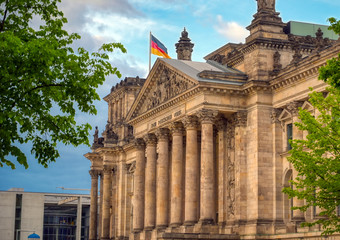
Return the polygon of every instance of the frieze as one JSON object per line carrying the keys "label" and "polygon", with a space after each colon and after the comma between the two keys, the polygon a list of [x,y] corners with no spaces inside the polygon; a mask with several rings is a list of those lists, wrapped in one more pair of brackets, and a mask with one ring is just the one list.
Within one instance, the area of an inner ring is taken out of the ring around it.
{"label": "frieze", "polygon": [[150,124],[150,128],[155,128],[160,125],[165,123],[173,119],[174,118],[178,117],[182,115],[182,110],[179,110],[172,114],[162,118],[163,119],[161,119]]}

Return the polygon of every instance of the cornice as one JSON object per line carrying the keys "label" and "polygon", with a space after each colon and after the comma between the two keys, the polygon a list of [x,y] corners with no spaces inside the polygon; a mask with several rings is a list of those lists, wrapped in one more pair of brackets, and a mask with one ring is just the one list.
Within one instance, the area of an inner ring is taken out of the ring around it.
{"label": "cornice", "polygon": [[278,91],[287,87],[306,78],[311,76],[315,76],[319,74],[319,67],[326,65],[327,60],[332,58],[337,57],[340,51],[340,41],[338,43],[320,52],[316,52],[313,54],[303,59],[296,64],[291,64],[281,70],[277,77],[274,78],[270,83],[272,90]]}
{"label": "cornice", "polygon": [[142,87],[140,86],[123,86],[118,89],[112,92],[103,98],[106,102],[109,102],[115,99],[118,99],[122,97],[123,93],[129,91],[133,90],[137,90],[137,91]]}
{"label": "cornice", "polygon": [[90,152],[83,155],[83,156],[88,159],[92,162],[92,161],[101,160],[102,158],[99,153],[95,152]]}

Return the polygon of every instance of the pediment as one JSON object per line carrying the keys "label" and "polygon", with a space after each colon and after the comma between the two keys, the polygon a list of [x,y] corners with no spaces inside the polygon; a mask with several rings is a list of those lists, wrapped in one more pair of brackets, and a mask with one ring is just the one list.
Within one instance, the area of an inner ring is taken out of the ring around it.
{"label": "pediment", "polygon": [[284,109],[278,118],[278,120],[282,122],[283,121],[287,121],[285,120],[291,119],[292,116],[290,112],[289,112],[285,109]]}
{"label": "pediment", "polygon": [[305,101],[301,107],[302,109],[312,113],[313,111],[314,113],[314,107],[311,105],[312,104],[307,101]]}
{"label": "pediment", "polygon": [[159,106],[174,99],[191,88],[198,84],[198,82],[192,79],[176,69],[172,66],[168,66],[165,62],[158,59],[155,64],[139,94],[134,104],[128,117],[128,119],[132,119],[140,115],[158,107]]}

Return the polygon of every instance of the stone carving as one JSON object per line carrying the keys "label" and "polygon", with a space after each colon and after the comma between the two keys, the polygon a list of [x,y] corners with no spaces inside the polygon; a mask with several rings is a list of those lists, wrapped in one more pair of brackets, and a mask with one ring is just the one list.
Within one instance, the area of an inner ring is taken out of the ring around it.
{"label": "stone carving", "polygon": [[272,111],[271,115],[272,123],[280,122],[279,121],[279,119],[278,119],[283,110],[284,109],[278,108],[273,108]]}
{"label": "stone carving", "polygon": [[156,145],[157,143],[157,139],[156,135],[152,133],[148,133],[144,138],[144,142],[145,141],[147,145]]}
{"label": "stone carving", "polygon": [[118,135],[113,131],[113,126],[108,120],[104,131],[102,135],[103,135],[104,138],[106,143],[117,143],[118,139]]}
{"label": "stone carving", "polygon": [[192,128],[197,129],[199,126],[198,120],[197,116],[193,115],[189,115],[184,118],[182,122],[185,128]]}
{"label": "stone carving", "polygon": [[247,111],[239,111],[233,114],[233,119],[235,126],[246,126],[247,124]]}
{"label": "stone carving", "polygon": [[303,102],[297,101],[292,101],[294,102],[290,102],[286,107],[287,111],[291,113],[292,116],[298,116],[299,112],[299,108],[302,106]]}
{"label": "stone carving", "polygon": [[292,49],[294,52],[293,58],[291,62],[291,64],[296,64],[302,59],[301,48],[301,44],[303,43],[304,39],[290,34],[288,36],[288,40],[290,41],[292,45]]}
{"label": "stone carving", "polygon": [[162,140],[168,140],[169,136],[169,129],[165,128],[161,128],[157,129],[156,133],[155,133],[159,141]]}
{"label": "stone carving", "polygon": [[273,63],[274,61],[272,75],[277,75],[282,68],[281,59],[281,54],[277,51],[276,51],[273,56]]}
{"label": "stone carving", "polygon": [[166,68],[165,67],[162,73],[161,72],[160,78],[156,81],[155,85],[151,90],[151,95],[150,95],[146,104],[146,110],[149,110],[174,97],[185,91],[189,88],[193,86],[194,84],[189,82],[182,79],[177,75],[173,72]]}
{"label": "stone carving", "polygon": [[104,165],[103,172],[104,176],[105,175],[111,174],[113,170],[112,166],[106,165]]}
{"label": "stone carving", "polygon": [[200,110],[200,111],[196,113],[197,117],[199,118],[202,123],[213,123],[217,116],[218,112],[219,111],[216,111],[208,109],[204,109]]}
{"label": "stone carving", "polygon": [[96,125],[95,130],[95,132],[93,136],[94,136],[94,140],[92,146],[93,150],[94,149],[104,146],[103,145],[104,138],[102,137],[99,138],[98,135],[98,128]]}
{"label": "stone carving", "polygon": [[257,2],[258,9],[257,7],[258,12],[260,12],[262,10],[266,9],[275,10],[275,0],[256,0]]}
{"label": "stone carving", "polygon": [[217,54],[213,56],[208,60],[211,60],[217,62],[221,64],[223,64],[223,61],[225,57],[225,55]]}
{"label": "stone carving", "polygon": [[99,175],[99,171],[97,170],[93,170],[93,169],[89,171],[89,173],[91,177],[92,178],[97,179]]}
{"label": "stone carving", "polygon": [[227,186],[227,198],[228,206],[227,204],[228,210],[228,216],[231,217],[235,216],[235,163],[234,154],[233,154],[235,150],[235,128],[234,124],[231,123],[233,122],[228,122],[227,129],[227,149],[228,147],[227,156]]}
{"label": "stone carving", "polygon": [[170,129],[172,134],[183,134],[183,124],[180,122],[173,122],[172,124],[171,122]]}
{"label": "stone carving", "polygon": [[175,44],[177,55],[177,59],[180,60],[187,60],[191,61],[191,55],[193,51],[193,48],[194,44],[192,43],[190,38],[188,38],[188,33],[185,28],[184,29],[181,34],[180,40]]}
{"label": "stone carving", "polygon": [[145,146],[145,143],[143,139],[142,138],[138,138],[134,140],[134,144],[137,149],[140,150],[144,150]]}

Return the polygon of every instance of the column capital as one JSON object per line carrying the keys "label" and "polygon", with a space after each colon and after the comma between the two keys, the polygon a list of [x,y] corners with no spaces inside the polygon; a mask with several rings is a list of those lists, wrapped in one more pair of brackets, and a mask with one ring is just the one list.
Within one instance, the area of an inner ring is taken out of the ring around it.
{"label": "column capital", "polygon": [[169,129],[165,128],[160,128],[156,130],[156,133],[155,133],[159,141],[164,140],[162,141],[167,140],[168,140],[169,136]]}
{"label": "column capital", "polygon": [[146,144],[147,145],[151,145],[155,146],[157,143],[157,138],[155,134],[153,133],[149,133],[144,136],[144,140]]}
{"label": "column capital", "polygon": [[93,178],[95,179],[98,178],[99,172],[98,170],[91,169],[89,172],[89,173],[92,179]]}
{"label": "column capital", "polygon": [[104,175],[108,175],[112,173],[113,169],[112,166],[106,165],[104,165],[103,172]]}
{"label": "column capital", "polygon": [[221,117],[222,118],[217,119],[215,123],[216,126],[219,131],[222,131],[226,129],[228,124],[227,120],[225,118]]}
{"label": "column capital", "polygon": [[145,142],[144,142],[143,138],[137,138],[137,140],[136,138],[134,142],[135,148],[137,148],[139,150],[144,150],[145,146]]}
{"label": "column capital", "polygon": [[218,114],[218,111],[207,109],[203,109],[199,111],[196,114],[197,116],[201,122],[202,123],[211,123],[211,124],[215,121]]}
{"label": "column capital", "polygon": [[189,115],[184,118],[182,122],[185,128],[188,129],[188,128],[193,129],[197,129],[199,125],[198,123],[198,119],[197,116],[193,115]]}
{"label": "column capital", "polygon": [[184,127],[183,129],[183,124],[180,122],[173,122],[172,124],[171,122],[170,129],[170,130],[173,135],[177,134],[178,135],[182,135],[183,133]]}
{"label": "column capital", "polygon": [[288,103],[286,107],[287,111],[289,111],[290,112],[292,116],[298,116],[299,112],[299,108],[302,106],[303,102],[297,101],[293,101],[289,103]]}
{"label": "column capital", "polygon": [[236,126],[246,126],[247,124],[247,111],[239,111],[233,114],[233,122],[235,125]]}

